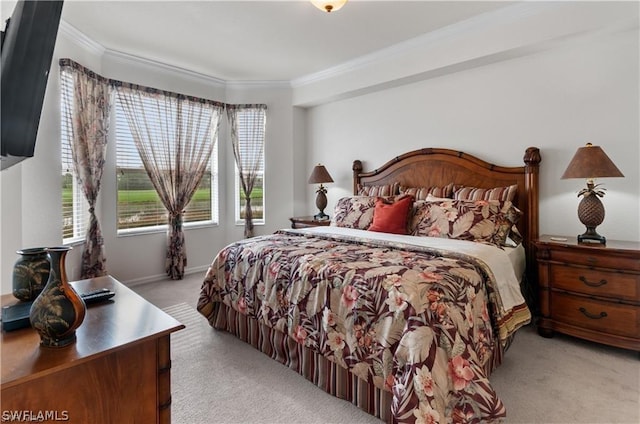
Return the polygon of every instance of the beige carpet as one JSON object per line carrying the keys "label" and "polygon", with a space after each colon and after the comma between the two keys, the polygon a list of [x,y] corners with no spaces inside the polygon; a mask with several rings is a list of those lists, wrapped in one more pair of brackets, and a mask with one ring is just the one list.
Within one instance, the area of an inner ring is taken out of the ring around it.
{"label": "beige carpet", "polygon": [[[228,334],[212,329],[201,315],[190,305],[183,303],[163,309],[187,326],[172,336],[172,420],[176,424],[244,423],[381,423],[347,402],[328,395],[297,374]],[[552,339],[540,338],[531,326],[519,332],[503,363],[489,379],[507,407],[507,423],[640,423],[640,362],[637,353],[591,343],[560,335]]]}
{"label": "beige carpet", "polygon": [[382,423],[347,402],[328,395],[299,375],[229,334],[214,330],[208,324],[205,318],[188,304],[181,304],[163,309],[184,324],[187,328],[172,334],[172,423],[177,424],[249,423]]}

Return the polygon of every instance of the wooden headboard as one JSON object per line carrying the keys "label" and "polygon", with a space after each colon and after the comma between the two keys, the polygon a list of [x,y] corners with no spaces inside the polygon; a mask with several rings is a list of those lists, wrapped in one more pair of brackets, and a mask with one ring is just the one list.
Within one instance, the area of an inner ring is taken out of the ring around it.
{"label": "wooden headboard", "polygon": [[539,236],[539,208],[538,203],[539,191],[538,182],[539,166],[541,159],[539,148],[529,146],[524,153],[524,167],[505,167],[492,164],[464,152],[441,148],[426,148],[409,152],[391,159],[381,167],[369,172],[363,172],[362,161],[356,160],[353,164],[353,191],[357,195],[359,185],[367,186],[389,184],[397,182],[406,187],[420,187],[445,186],[451,182],[467,186],[482,188],[502,187],[517,184],[518,189],[514,204],[523,212],[523,216],[517,226],[524,238],[523,245],[526,251],[527,264],[533,264],[535,256],[532,241]]}

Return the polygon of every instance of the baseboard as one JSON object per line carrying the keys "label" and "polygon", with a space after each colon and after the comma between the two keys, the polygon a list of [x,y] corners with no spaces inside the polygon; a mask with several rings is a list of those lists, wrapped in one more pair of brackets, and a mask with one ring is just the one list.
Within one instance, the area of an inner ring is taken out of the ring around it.
{"label": "baseboard", "polygon": [[[151,276],[143,277],[131,280],[120,281],[124,284],[129,287],[133,287],[148,283],[157,281],[166,280],[168,277],[166,273]],[[204,265],[202,266],[189,268],[185,269],[184,276],[205,271],[209,268],[209,265]]]}

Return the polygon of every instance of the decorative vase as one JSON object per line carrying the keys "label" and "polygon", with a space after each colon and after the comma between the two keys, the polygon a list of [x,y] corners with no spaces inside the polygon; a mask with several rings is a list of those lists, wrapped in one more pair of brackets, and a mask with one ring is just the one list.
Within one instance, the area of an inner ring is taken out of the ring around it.
{"label": "decorative vase", "polygon": [[16,253],[21,257],[15,262],[12,275],[13,293],[14,297],[22,301],[32,301],[40,294],[48,280],[50,271],[50,262],[45,248],[40,247],[18,250]]}
{"label": "decorative vase", "polygon": [[63,247],[46,248],[51,264],[50,274],[46,285],[40,294],[33,303],[30,310],[30,320],[33,328],[39,333],[41,340],[41,346],[50,347],[63,347],[75,342],[76,338],[75,330],[80,326],[85,316],[86,308],[85,303],[69,283],[67,279],[65,264],[65,258],[67,253],[72,247]]}

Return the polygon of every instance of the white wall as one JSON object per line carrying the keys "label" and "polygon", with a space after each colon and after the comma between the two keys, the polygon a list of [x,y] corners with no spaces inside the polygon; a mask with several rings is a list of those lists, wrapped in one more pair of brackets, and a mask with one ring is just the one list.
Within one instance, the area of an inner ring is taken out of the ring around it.
{"label": "white wall", "polygon": [[[577,149],[587,142],[602,146],[626,177],[598,180],[608,189],[604,200],[607,218],[597,230],[609,239],[640,240],[640,197],[639,64],[638,4],[624,4],[625,10],[613,4],[615,20],[602,9],[607,4],[599,3],[596,11],[603,15],[603,26],[596,26],[594,12],[586,27],[579,27],[579,12],[571,23],[579,34],[560,38],[549,45],[547,27],[538,26],[538,38],[532,38],[514,54],[500,53],[500,48],[510,47],[511,40],[504,40],[503,46],[486,46],[492,60],[475,59],[471,65],[467,56],[452,57],[446,68],[435,72],[417,72],[414,77],[383,87],[374,86],[367,90],[345,90],[326,99],[315,91],[315,86],[326,87],[324,80],[309,84],[293,98],[321,104],[308,109],[308,135],[307,170],[320,161],[327,167],[336,183],[327,185],[330,208],[342,196],[351,194],[351,164],[354,159],[362,159],[366,170],[373,170],[396,155],[422,147],[445,147],[468,152],[492,163],[509,166],[522,166],[525,149],[530,146],[540,147],[542,156],[540,179],[540,232],[575,236],[584,232],[584,228],[577,218],[577,191],[585,186],[585,181],[559,179]],[[366,68],[353,67],[352,74],[366,73]],[[313,195],[307,197],[307,209],[313,210]],[[513,30],[512,39],[523,38],[518,30]],[[626,16],[636,17],[629,26]],[[467,36],[474,39],[474,31],[470,29]],[[370,70],[376,74],[380,66]],[[538,16],[527,15],[528,20]]]}

